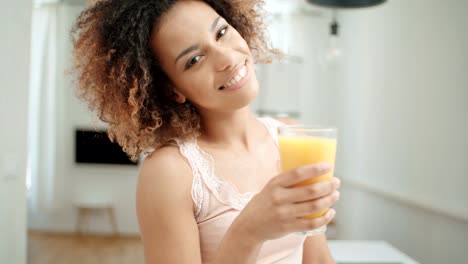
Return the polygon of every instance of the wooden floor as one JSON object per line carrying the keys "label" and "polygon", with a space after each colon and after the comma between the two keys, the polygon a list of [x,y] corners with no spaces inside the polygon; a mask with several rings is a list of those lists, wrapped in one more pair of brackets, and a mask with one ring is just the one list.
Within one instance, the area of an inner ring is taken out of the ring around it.
{"label": "wooden floor", "polygon": [[143,247],[139,237],[116,237],[94,236],[67,234],[59,234],[30,231],[28,234],[28,264],[117,264],[144,264]]}

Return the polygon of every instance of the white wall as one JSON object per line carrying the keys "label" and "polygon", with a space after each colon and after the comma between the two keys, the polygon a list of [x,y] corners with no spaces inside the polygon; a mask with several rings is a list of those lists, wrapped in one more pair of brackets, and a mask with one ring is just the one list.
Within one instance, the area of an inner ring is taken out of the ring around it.
{"label": "white wall", "polygon": [[337,102],[337,124],[340,129],[339,147],[336,174],[344,179],[343,194],[338,207],[339,237],[347,239],[382,239],[390,242],[422,263],[466,263],[466,246],[468,242],[468,195],[465,190],[468,185],[468,157],[466,153],[468,146],[467,92],[468,86],[468,28],[468,1],[454,1],[391,0],[382,6],[368,9],[340,12],[344,56],[338,73]]}
{"label": "white wall", "polygon": [[[29,210],[29,228],[37,230],[44,230],[58,232],[75,232],[76,228],[77,212],[72,200],[77,196],[94,197],[98,199],[104,199],[108,197],[114,202],[118,226],[120,233],[134,235],[139,233],[135,209],[135,195],[138,166],[112,165],[98,165],[74,164],[74,134],[75,128],[100,128],[105,126],[94,117],[95,114],[89,112],[86,105],[75,97],[74,84],[71,83],[70,77],[66,72],[70,69],[71,43],[69,38],[69,32],[74,20],[82,10],[82,7],[65,5],[59,8],[59,41],[58,68],[63,69],[63,74],[59,74],[58,81],[57,105],[58,111],[57,138],[56,185],[58,189],[55,199],[59,200],[55,208],[45,209],[39,211]],[[112,231],[106,215],[94,214],[89,219],[90,232],[105,233]]]}
{"label": "white wall", "polygon": [[295,1],[278,1],[278,6],[273,5],[274,1],[267,1],[270,3],[268,11],[272,14],[267,21],[273,46],[279,49],[287,55],[295,57],[281,62],[277,61],[267,65],[257,64],[257,77],[260,83],[260,92],[253,104],[255,111],[260,109],[280,113],[299,112],[300,122],[327,125],[334,125],[336,116],[335,109],[332,105],[335,100],[333,96],[336,92],[335,79],[335,71],[332,67],[319,63],[320,59],[324,54],[328,46],[328,26],[331,15],[330,10],[305,4],[300,5]]}
{"label": "white wall", "polygon": [[1,124],[0,139],[0,263],[13,263],[17,264],[26,263],[26,201],[25,182],[27,147],[27,109],[28,95],[29,65],[31,1],[11,1],[0,8],[0,31],[2,35],[2,41],[0,41],[0,78],[1,82],[0,93],[0,120]]}

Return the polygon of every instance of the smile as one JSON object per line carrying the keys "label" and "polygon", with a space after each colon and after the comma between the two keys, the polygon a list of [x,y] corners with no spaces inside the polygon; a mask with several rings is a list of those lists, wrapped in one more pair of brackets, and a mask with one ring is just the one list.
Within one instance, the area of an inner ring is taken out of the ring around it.
{"label": "smile", "polygon": [[223,86],[224,88],[228,88],[233,85],[237,83],[243,78],[244,78],[247,72],[245,65],[243,66],[242,66],[235,77],[231,79],[228,83]]}
{"label": "smile", "polygon": [[246,78],[249,74],[247,66],[247,63],[246,63],[240,67],[234,77],[221,87],[220,86],[219,90],[234,90],[239,88],[244,85],[248,78]]}

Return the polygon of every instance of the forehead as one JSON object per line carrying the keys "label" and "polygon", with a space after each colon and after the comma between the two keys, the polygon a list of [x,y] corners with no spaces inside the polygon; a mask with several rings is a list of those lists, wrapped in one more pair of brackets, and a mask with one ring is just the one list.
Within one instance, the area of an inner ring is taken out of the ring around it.
{"label": "forehead", "polygon": [[213,8],[201,1],[179,1],[163,16],[152,34],[151,43],[152,47],[163,62],[165,59],[174,59],[178,56],[180,52],[192,45],[198,43],[205,35],[210,34],[210,27],[214,20],[219,16]]}

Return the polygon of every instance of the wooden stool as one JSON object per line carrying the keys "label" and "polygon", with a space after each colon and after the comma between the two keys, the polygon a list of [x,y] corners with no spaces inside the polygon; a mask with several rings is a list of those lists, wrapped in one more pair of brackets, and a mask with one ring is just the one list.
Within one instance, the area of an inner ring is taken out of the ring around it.
{"label": "wooden stool", "polygon": [[112,203],[108,202],[76,201],[75,202],[75,206],[78,208],[77,231],[78,234],[83,234],[85,230],[89,232],[88,219],[88,214],[95,212],[103,212],[107,214],[113,231],[112,235],[118,236],[118,232],[117,223],[114,211],[114,207]]}

